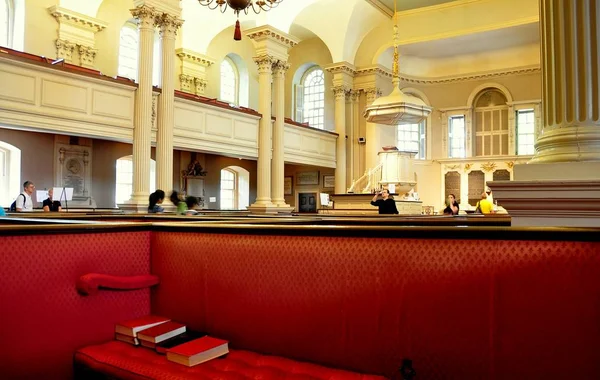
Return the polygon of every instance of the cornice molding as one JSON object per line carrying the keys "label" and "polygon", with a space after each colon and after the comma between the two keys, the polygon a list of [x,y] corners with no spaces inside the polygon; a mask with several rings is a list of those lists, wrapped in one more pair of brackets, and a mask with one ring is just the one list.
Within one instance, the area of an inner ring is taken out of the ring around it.
{"label": "cornice molding", "polygon": [[180,0],[134,0],[133,2],[135,8],[142,7],[146,6],[152,8],[159,14],[167,14],[171,16],[177,17],[181,17],[182,9],[180,5]]}
{"label": "cornice molding", "polygon": [[257,42],[265,40],[270,40],[278,43],[288,48],[288,49],[292,48],[298,44],[300,40],[293,36],[283,32],[273,27],[268,25],[264,25],[259,27],[253,28],[246,32],[247,37]]}
{"label": "cornice molding", "polygon": [[532,74],[541,73],[541,66],[527,66],[525,67],[521,67],[510,69],[486,72],[466,74],[452,76],[433,78],[426,78],[401,74],[400,79],[405,82],[409,83],[424,84],[441,84],[466,81],[478,80],[482,80],[507,76]]}
{"label": "cornice molding", "polygon": [[205,55],[183,48],[180,48],[175,50],[176,55],[183,61],[191,63],[200,65],[206,67],[213,65],[217,61]]}
{"label": "cornice molding", "polygon": [[354,77],[356,73],[356,67],[353,65],[345,61],[344,61],[342,62],[341,62],[330,64],[324,67],[323,69],[328,72],[332,74],[346,73]]}
{"label": "cornice molding", "polygon": [[366,76],[375,74],[385,78],[392,78],[392,72],[386,68],[380,65],[374,65],[376,66],[372,66],[361,68],[356,69],[356,77]]}
{"label": "cornice molding", "polygon": [[96,33],[101,31],[105,29],[108,24],[97,19],[57,6],[53,6],[48,9],[51,15],[61,24],[63,23],[74,26],[80,29],[82,29]]}

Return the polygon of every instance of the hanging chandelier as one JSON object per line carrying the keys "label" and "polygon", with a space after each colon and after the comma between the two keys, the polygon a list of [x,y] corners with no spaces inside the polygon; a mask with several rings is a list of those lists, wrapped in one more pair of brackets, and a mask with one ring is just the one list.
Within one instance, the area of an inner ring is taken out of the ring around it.
{"label": "hanging chandelier", "polygon": [[211,10],[219,9],[223,14],[229,8],[233,9],[234,13],[238,18],[235,28],[234,36],[234,40],[239,41],[242,39],[239,20],[239,16],[242,11],[247,15],[251,8],[257,15],[262,11],[268,11],[278,6],[283,0],[198,0],[201,6],[206,6]]}
{"label": "hanging chandelier", "polygon": [[414,124],[419,123],[431,114],[432,108],[428,106],[419,98],[403,93],[400,89],[399,60],[398,45],[398,19],[396,5],[396,1],[394,1],[394,51],[393,60],[392,81],[394,89],[390,95],[376,99],[372,104],[366,107],[363,116],[366,118],[367,122],[387,125]]}

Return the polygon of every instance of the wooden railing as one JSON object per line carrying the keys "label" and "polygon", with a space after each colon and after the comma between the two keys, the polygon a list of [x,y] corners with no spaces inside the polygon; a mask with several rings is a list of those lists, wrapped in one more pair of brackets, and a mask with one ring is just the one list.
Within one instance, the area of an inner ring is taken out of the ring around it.
{"label": "wooden railing", "polygon": [[379,189],[382,176],[382,163],[380,163],[373,168],[366,171],[365,174],[353,182],[351,186],[348,190],[348,193],[371,193],[373,189]]}

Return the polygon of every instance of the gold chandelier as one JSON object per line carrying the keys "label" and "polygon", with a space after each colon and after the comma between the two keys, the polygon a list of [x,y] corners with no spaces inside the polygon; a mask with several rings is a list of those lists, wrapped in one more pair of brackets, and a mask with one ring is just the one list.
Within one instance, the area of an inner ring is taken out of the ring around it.
{"label": "gold chandelier", "polygon": [[239,16],[242,11],[247,15],[251,8],[257,15],[262,11],[268,11],[278,6],[283,0],[198,0],[201,6],[206,6],[211,10],[219,9],[223,14],[229,8],[233,9],[234,13],[238,18],[235,29],[234,36],[234,40],[238,41],[241,40],[241,32],[239,20]]}
{"label": "gold chandelier", "polygon": [[393,36],[394,44],[393,67],[392,74],[393,90],[390,95],[376,99],[372,104],[366,107],[363,115],[368,122],[387,125],[410,124],[417,124],[430,115],[432,108],[428,106],[419,98],[403,93],[400,88],[399,55],[398,48],[399,42],[397,5],[397,0],[394,0],[394,32]]}

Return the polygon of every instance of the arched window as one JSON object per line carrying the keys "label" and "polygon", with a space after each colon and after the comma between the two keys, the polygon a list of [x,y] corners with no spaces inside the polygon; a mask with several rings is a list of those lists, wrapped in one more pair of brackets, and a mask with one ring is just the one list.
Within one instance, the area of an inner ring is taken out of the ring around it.
{"label": "arched window", "polygon": [[0,0],[0,46],[11,47],[11,31],[12,33],[11,21],[13,9],[13,5],[11,0]]}
{"label": "arched window", "polygon": [[137,26],[132,22],[128,22],[121,28],[118,65],[118,75],[124,77],[137,80],[138,62],[138,54],[139,38]]}
{"label": "arched window", "polygon": [[508,147],[509,127],[507,98],[502,92],[496,89],[486,89],[479,94],[475,101],[474,119],[475,129],[475,145],[476,156],[487,156],[508,155]]}
{"label": "arched window", "polygon": [[322,129],[325,127],[324,117],[325,103],[325,83],[323,70],[317,66],[312,66],[303,76],[299,85],[296,90],[296,120],[304,123],[308,123],[311,127]]}
{"label": "arched window", "polygon": [[[133,166],[132,155],[128,156],[122,157],[116,161],[116,181],[115,202],[116,204],[123,203],[128,200],[129,200],[133,191]],[[150,193],[154,192],[156,190],[155,177],[156,167],[155,160],[151,160],[150,165]]]}
{"label": "arched window", "polygon": [[244,168],[236,166],[231,166],[221,170],[220,201],[220,209],[225,210],[237,210],[246,209],[249,205],[249,172]]}
{"label": "arched window", "polygon": [[21,150],[13,145],[0,141],[0,207],[9,207],[12,202],[22,190],[21,177],[20,178],[21,168]]}
{"label": "arched window", "polygon": [[[124,77],[132,79],[138,82],[138,60],[139,38],[139,34],[137,26],[134,21],[129,21],[121,28],[120,39],[118,69],[118,75]],[[154,86],[159,86],[161,79],[161,46],[158,32],[154,31],[153,74],[152,81]]]}
{"label": "arched window", "polygon": [[237,68],[234,62],[229,57],[225,57],[220,66],[221,79],[220,86],[220,99],[224,101],[229,103],[238,104],[239,82],[239,76]]}

